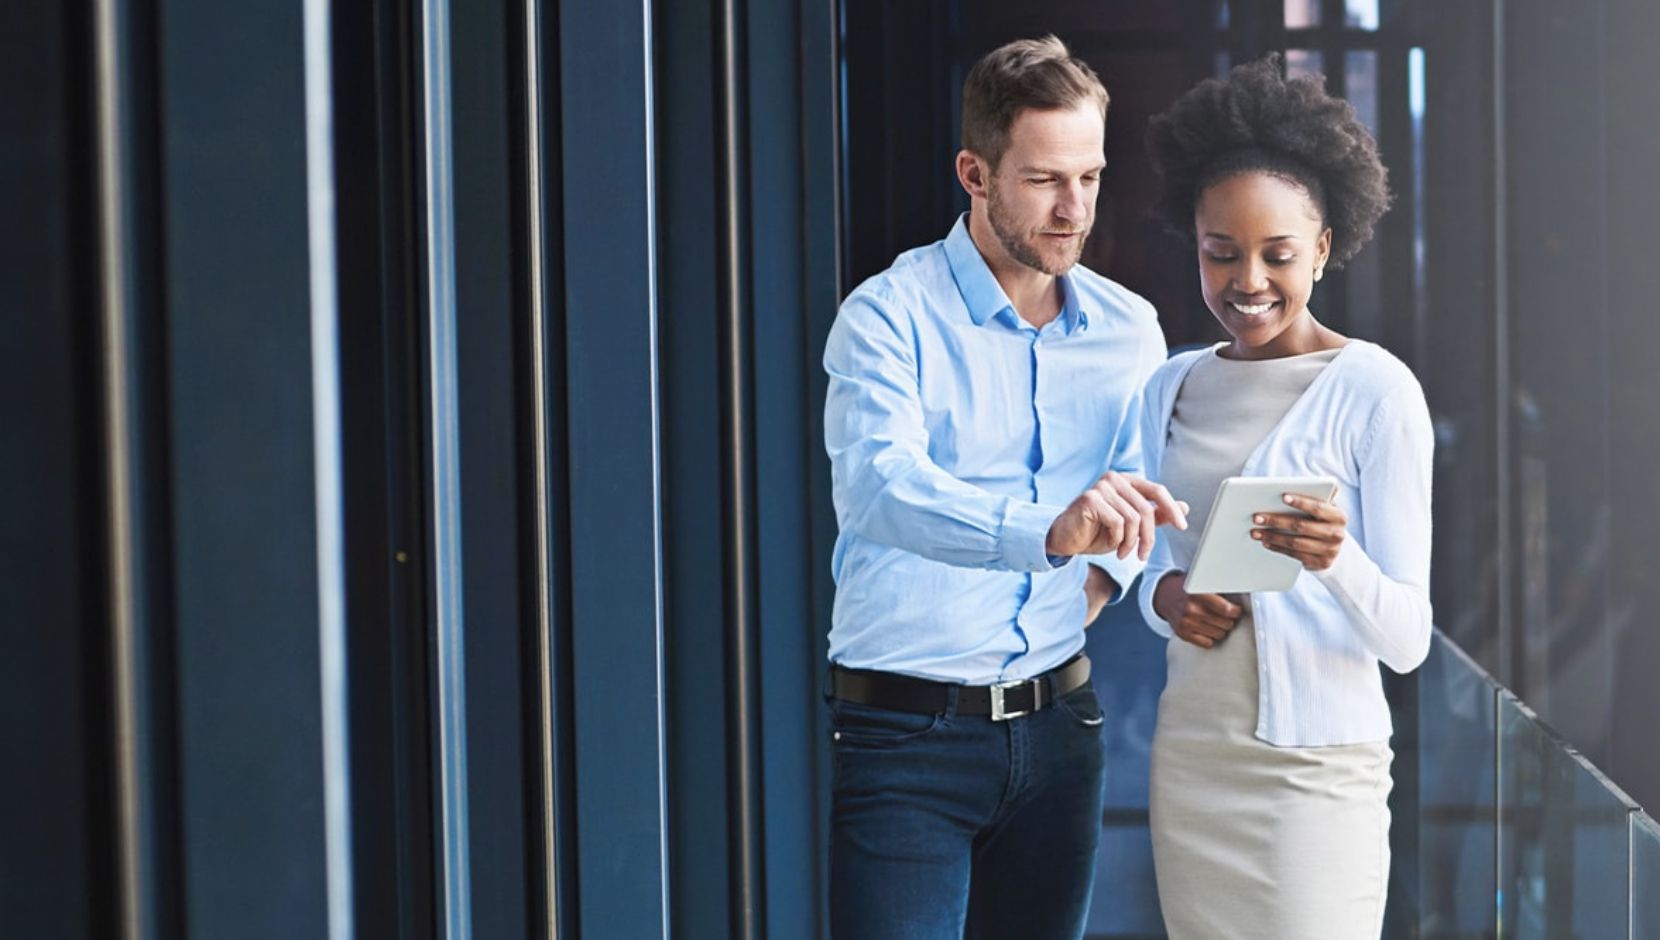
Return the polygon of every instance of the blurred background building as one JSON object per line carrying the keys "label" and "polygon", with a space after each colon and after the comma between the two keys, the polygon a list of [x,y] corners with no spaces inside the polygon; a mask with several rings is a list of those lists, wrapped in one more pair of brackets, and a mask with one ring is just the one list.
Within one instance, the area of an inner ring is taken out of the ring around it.
{"label": "blurred background building", "polygon": [[[1144,122],[1197,80],[1274,50],[1348,97],[1377,135],[1398,198],[1372,246],[1316,293],[1315,310],[1338,330],[1384,343],[1423,380],[1437,426],[1434,598],[1441,635],[1424,670],[1390,684],[1398,725],[1389,937],[1660,937],[1660,834],[1639,807],[1659,808],[1660,637],[1642,611],[1660,609],[1660,501],[1651,482],[1660,460],[1660,267],[1649,254],[1660,209],[1660,96],[1651,77],[1660,11],[1650,0],[1029,0],[717,0],[626,5],[563,0],[19,0],[0,9],[0,406],[5,434],[0,721],[12,770],[0,776],[0,924],[19,937],[822,937],[827,753],[821,698],[834,526],[821,441],[822,343],[841,295],[905,249],[941,238],[967,202],[952,178],[961,80],[975,58],[1010,38],[1055,32],[1099,70],[1113,97],[1100,219],[1085,262],[1155,300],[1171,346],[1216,339],[1187,250],[1152,223]],[[1159,936],[1147,841],[1145,768],[1164,650],[1128,605],[1111,609],[1088,633],[1113,759],[1091,938]]]}

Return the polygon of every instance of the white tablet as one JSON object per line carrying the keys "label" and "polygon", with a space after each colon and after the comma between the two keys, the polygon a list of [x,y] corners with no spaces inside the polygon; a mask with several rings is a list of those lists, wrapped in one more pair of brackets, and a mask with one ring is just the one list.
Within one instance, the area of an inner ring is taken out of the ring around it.
{"label": "white tablet", "polygon": [[1337,481],[1328,477],[1229,477],[1222,482],[1208,516],[1196,553],[1186,576],[1185,590],[1190,593],[1233,593],[1283,591],[1293,587],[1302,568],[1300,561],[1269,549],[1250,537],[1253,516],[1259,513],[1286,513],[1306,515],[1284,503],[1283,494],[1292,493],[1328,501],[1336,495]]}

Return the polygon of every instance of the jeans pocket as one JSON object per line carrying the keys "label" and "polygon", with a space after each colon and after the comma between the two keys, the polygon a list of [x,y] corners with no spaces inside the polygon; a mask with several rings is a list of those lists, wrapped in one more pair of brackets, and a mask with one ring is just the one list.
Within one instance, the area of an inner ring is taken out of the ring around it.
{"label": "jeans pocket", "polygon": [[1055,707],[1063,711],[1081,726],[1088,728],[1099,728],[1104,722],[1104,715],[1092,684],[1086,684],[1056,700]]}
{"label": "jeans pocket", "polygon": [[830,707],[832,739],[835,744],[880,747],[897,745],[924,737],[945,723],[944,713],[927,714],[898,711],[833,699]]}

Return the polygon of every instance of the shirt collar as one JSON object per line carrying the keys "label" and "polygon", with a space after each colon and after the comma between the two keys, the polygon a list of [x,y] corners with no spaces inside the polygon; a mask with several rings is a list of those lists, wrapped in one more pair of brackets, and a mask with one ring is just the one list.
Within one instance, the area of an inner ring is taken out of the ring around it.
{"label": "shirt collar", "polygon": [[[1004,311],[1015,317],[1012,305],[974,243],[968,229],[968,214],[964,213],[959,218],[944,242],[945,254],[954,279],[971,318],[976,325],[982,325]],[[1063,297],[1062,322],[1066,332],[1071,333],[1089,327],[1089,317],[1080,304],[1075,280],[1069,273],[1060,277]]]}

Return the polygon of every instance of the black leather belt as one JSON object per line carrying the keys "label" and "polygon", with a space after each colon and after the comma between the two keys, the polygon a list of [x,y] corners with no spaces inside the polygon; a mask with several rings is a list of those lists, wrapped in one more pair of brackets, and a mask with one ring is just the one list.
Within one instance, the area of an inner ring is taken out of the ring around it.
{"label": "black leather belt", "polygon": [[1058,667],[1033,678],[986,686],[961,685],[878,671],[848,669],[832,664],[829,676],[829,693],[832,698],[898,711],[934,714],[946,711],[952,689],[957,693],[957,714],[988,715],[996,722],[1037,711],[1084,685],[1090,679],[1090,660],[1080,653]]}

